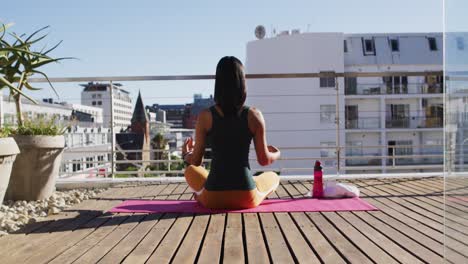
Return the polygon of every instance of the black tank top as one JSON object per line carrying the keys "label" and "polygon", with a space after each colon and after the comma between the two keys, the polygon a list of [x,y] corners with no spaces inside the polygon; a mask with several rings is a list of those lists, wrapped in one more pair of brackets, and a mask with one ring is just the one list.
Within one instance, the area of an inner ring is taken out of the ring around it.
{"label": "black tank top", "polygon": [[214,191],[223,190],[252,190],[256,188],[250,169],[249,160],[249,150],[253,135],[249,129],[247,120],[249,107],[244,106],[241,112],[240,116],[226,117],[222,117],[213,105],[210,109],[212,116],[212,129],[207,133],[207,138],[212,150],[212,157],[211,168],[205,185],[205,189]]}

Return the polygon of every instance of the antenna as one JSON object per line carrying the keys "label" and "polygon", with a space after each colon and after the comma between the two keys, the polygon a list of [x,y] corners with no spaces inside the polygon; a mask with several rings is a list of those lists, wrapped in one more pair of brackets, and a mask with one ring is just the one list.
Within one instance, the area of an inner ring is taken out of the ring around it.
{"label": "antenna", "polygon": [[262,25],[258,25],[255,29],[255,35],[257,38],[258,39],[263,39],[265,37],[266,31],[265,27]]}

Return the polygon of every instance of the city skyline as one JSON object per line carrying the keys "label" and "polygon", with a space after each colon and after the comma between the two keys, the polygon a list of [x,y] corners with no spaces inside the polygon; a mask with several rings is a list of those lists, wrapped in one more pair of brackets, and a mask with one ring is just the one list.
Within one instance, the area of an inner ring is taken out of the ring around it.
{"label": "city skyline", "polygon": [[[217,3],[212,1],[160,4],[147,1],[140,2],[139,6],[119,1],[114,2],[112,7],[99,2],[83,1],[79,3],[62,3],[58,1],[49,0],[41,3],[31,3],[26,7],[20,9],[15,7],[15,3],[6,3],[5,9],[10,10],[9,14],[0,16],[0,21],[16,23],[11,30],[20,33],[31,32],[42,26],[51,25],[50,34],[47,42],[50,46],[61,40],[65,40],[53,55],[60,56],[73,56],[79,59],[48,67],[44,70],[52,77],[82,76],[172,75],[183,74],[213,74],[217,62],[222,56],[231,55],[238,56],[245,64],[245,49],[247,42],[255,40],[254,31],[256,26],[262,24],[267,28],[267,38],[271,35],[273,28],[277,31],[299,29],[303,32],[385,33],[392,32],[442,32],[442,1],[396,1],[390,2],[361,1],[357,4],[344,1],[333,1],[318,3],[299,1],[272,4],[266,1],[255,2]],[[175,81],[169,82],[122,82],[134,97],[140,88],[145,95],[147,104],[159,103],[164,104],[189,102],[194,93],[202,93],[205,98],[213,93],[213,81]],[[55,84],[63,101],[78,102],[81,90],[76,83]],[[46,89],[32,95],[37,98],[55,97],[50,89]],[[46,12],[53,12],[54,16],[48,16]],[[420,8],[423,4],[425,8],[423,13]]]}

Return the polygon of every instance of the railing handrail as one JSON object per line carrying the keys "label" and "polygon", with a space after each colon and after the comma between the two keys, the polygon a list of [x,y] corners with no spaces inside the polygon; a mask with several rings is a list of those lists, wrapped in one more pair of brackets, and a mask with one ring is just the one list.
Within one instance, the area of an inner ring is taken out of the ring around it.
{"label": "railing handrail", "polygon": [[[299,78],[309,78],[332,77],[379,77],[402,76],[420,76],[443,75],[443,71],[414,71],[410,72],[400,71],[390,71],[386,72],[326,72],[304,73],[268,73],[246,74],[246,79],[254,79]],[[30,78],[28,82],[45,83],[49,80],[52,82],[62,83],[71,82],[86,82],[99,81],[106,82],[113,81],[111,82],[132,81],[154,81],[199,80],[214,80],[216,75],[149,75],[147,76],[108,76],[74,77],[53,77],[48,79],[44,78]]]}

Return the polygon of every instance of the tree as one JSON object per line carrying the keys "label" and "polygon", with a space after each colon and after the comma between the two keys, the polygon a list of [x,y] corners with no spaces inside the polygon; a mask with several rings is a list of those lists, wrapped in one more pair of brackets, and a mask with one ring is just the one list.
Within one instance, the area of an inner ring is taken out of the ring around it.
{"label": "tree", "polygon": [[[154,159],[157,160],[163,160],[168,158],[168,154],[169,153],[165,152],[168,142],[161,133],[159,133],[155,135],[151,141],[152,148],[156,150],[154,154]],[[157,170],[163,170],[167,169],[167,167],[164,163],[160,163],[158,162],[153,166],[151,166]]]}

